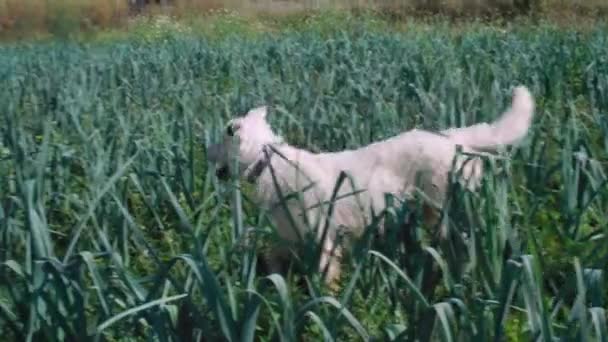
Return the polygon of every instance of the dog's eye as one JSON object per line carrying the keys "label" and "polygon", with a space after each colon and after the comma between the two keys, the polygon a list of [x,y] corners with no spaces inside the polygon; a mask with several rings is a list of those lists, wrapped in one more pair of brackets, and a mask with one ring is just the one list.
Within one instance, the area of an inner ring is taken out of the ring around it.
{"label": "dog's eye", "polygon": [[233,122],[228,125],[226,129],[226,134],[229,136],[234,136],[235,132],[239,129],[239,125],[238,124]]}

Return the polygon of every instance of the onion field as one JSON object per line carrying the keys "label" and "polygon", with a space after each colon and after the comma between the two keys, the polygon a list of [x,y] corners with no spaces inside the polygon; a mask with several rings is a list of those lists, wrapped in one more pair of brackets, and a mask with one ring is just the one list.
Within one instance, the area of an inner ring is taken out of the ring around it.
{"label": "onion field", "polygon": [[[507,30],[479,25],[457,31],[440,25],[399,31],[352,29],[329,33],[301,30],[250,37],[234,35],[212,40],[186,33],[145,40],[136,38],[100,43],[48,42],[0,46],[0,334],[7,341],[423,341],[608,341],[606,272],[608,267],[608,31],[605,26],[586,32],[546,25],[525,25]],[[438,242],[399,202],[382,214],[387,224],[386,237],[377,236],[373,224],[343,262],[344,272],[338,289],[326,288],[316,269],[314,245],[294,256],[291,273],[267,274],[258,255],[277,234],[251,197],[246,182],[219,182],[206,162],[206,146],[220,139],[228,119],[267,103],[273,128],[293,144],[315,151],[334,151],[361,146],[411,128],[438,129],[494,120],[510,103],[512,87],[522,84],[530,89],[537,103],[532,132],[520,146],[490,163],[480,192],[471,194],[453,184],[444,219],[449,223],[449,239]],[[399,223],[410,214],[415,222],[406,227]]]}

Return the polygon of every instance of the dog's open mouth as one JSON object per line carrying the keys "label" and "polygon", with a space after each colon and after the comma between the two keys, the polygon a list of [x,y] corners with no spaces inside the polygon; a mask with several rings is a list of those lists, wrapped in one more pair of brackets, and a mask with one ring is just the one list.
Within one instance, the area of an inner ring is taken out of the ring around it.
{"label": "dog's open mouth", "polygon": [[228,167],[228,166],[223,165],[225,166],[218,167],[216,170],[216,175],[220,180],[225,181],[229,179],[230,175],[230,171]]}

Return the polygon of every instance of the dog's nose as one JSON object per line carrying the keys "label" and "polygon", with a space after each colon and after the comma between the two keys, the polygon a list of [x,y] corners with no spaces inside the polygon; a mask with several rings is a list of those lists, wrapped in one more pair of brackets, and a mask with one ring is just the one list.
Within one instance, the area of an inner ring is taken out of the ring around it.
{"label": "dog's nose", "polygon": [[227,166],[223,166],[216,169],[216,175],[218,178],[219,179],[223,181],[228,179],[230,175],[229,169]]}

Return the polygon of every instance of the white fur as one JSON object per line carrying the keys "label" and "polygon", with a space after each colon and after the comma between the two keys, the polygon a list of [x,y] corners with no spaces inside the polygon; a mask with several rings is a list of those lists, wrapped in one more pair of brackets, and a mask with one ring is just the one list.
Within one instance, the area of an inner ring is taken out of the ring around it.
{"label": "white fur", "polygon": [[[396,136],[357,149],[331,153],[314,153],[291,146],[274,134],[266,120],[266,106],[251,110],[246,116],[230,121],[236,133],[234,137],[226,135],[222,143],[209,147],[209,159],[220,168],[226,168],[235,152],[239,160],[239,175],[246,174],[264,155],[263,148],[268,145],[276,151],[255,181],[255,193],[258,203],[268,211],[281,237],[297,243],[299,237],[311,230],[319,239],[326,219],[327,204],[330,200],[339,175],[343,170],[354,182],[354,188],[347,180],[338,193],[344,197],[335,202],[326,238],[323,242],[322,256],[319,267],[323,270],[328,266],[327,281],[331,282],[339,276],[339,259],[342,247],[335,244],[338,232],[342,230],[357,237],[370,221],[370,207],[378,214],[385,208],[385,194],[392,194],[403,200],[418,191],[427,198],[429,207],[439,208],[443,201],[448,183],[448,173],[451,169],[459,145],[467,152],[494,150],[505,145],[513,145],[525,137],[531,124],[534,108],[533,98],[525,87],[517,87],[514,91],[512,105],[498,120],[490,124],[484,123],[462,128],[452,128],[436,133],[416,129],[404,132]],[[471,190],[475,190],[479,183],[482,172],[482,162],[477,158],[465,164],[464,157],[456,160],[456,166],[462,169],[462,180],[467,181]],[[285,196],[294,192],[302,192],[301,201],[293,198],[282,207],[278,189]],[[278,261],[287,251],[278,245],[269,261]],[[331,258],[334,247],[337,258]],[[347,196],[357,191],[361,191],[357,195]]]}

